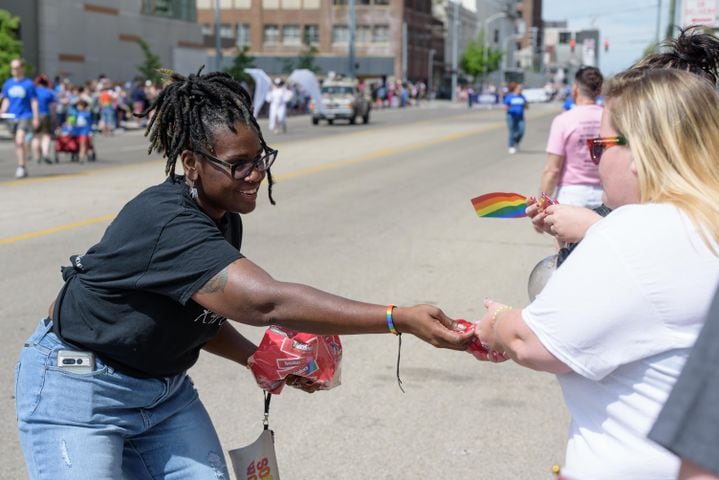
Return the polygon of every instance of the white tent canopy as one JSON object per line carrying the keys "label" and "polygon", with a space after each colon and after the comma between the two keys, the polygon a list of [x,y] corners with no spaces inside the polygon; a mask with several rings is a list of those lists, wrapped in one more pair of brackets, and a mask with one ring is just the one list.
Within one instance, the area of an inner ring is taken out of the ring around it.
{"label": "white tent canopy", "polygon": [[307,69],[299,69],[293,71],[288,78],[287,82],[297,85],[304,94],[309,95],[312,99],[318,112],[322,113],[324,109],[321,99],[321,94],[318,80],[313,72]]}
{"label": "white tent canopy", "polygon": [[253,98],[253,115],[257,117],[265,101],[266,96],[270,89],[272,84],[272,80],[262,69],[254,68],[246,68],[244,71],[252,77],[255,83],[255,86]]}

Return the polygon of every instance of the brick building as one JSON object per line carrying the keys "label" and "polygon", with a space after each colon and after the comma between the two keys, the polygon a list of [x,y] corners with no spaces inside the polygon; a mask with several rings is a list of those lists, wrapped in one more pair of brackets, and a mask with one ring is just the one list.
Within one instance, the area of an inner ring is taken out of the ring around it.
{"label": "brick building", "polygon": [[[230,64],[239,47],[249,47],[249,54],[254,57],[254,65],[272,75],[286,73],[288,68],[307,47],[304,43],[305,38],[318,49],[315,62],[323,74],[332,71],[343,74],[349,74],[349,29],[347,0],[220,0],[220,33],[224,66]],[[432,16],[432,0],[355,0],[355,74],[361,78],[394,77],[398,79],[425,80],[428,75],[430,50],[434,48],[434,63],[439,66],[443,63],[444,41],[443,23]],[[198,21],[202,26],[204,42],[210,56],[215,56],[215,0],[197,0]]]}

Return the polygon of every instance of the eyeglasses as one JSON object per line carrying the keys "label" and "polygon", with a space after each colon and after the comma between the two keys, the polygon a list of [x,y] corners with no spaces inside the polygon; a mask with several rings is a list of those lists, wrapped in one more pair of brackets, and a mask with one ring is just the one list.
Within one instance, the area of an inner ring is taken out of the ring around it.
{"label": "eyeglasses", "polygon": [[598,137],[587,140],[587,143],[591,159],[595,165],[599,165],[600,160],[605,150],[611,147],[619,145],[627,145],[627,140],[622,136],[617,136],[613,137]]}
{"label": "eyeglasses", "polygon": [[232,178],[238,180],[246,178],[255,169],[261,172],[267,171],[272,165],[277,157],[278,151],[273,149],[268,148],[265,155],[258,156],[254,161],[246,162],[229,163],[219,159],[203,151],[196,152],[212,163],[228,168],[229,168]]}

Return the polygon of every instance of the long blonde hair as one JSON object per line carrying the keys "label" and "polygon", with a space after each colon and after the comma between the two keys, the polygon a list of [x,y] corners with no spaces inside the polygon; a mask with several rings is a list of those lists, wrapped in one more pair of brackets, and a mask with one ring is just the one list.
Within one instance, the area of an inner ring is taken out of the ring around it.
{"label": "long blonde hair", "polygon": [[719,97],[708,81],[688,72],[671,69],[630,69],[609,80],[606,92],[611,124],[628,142],[637,169],[641,202],[671,203],[686,212],[703,236],[711,249],[717,253],[708,240],[709,235],[719,244]]}

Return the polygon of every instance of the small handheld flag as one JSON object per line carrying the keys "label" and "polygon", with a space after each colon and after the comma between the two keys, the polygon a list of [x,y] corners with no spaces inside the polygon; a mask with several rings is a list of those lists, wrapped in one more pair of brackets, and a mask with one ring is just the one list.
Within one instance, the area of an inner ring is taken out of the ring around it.
{"label": "small handheld flag", "polygon": [[470,200],[478,216],[486,218],[516,218],[527,217],[525,212],[527,205],[525,196],[514,193],[498,192],[493,192],[476,197]]}

